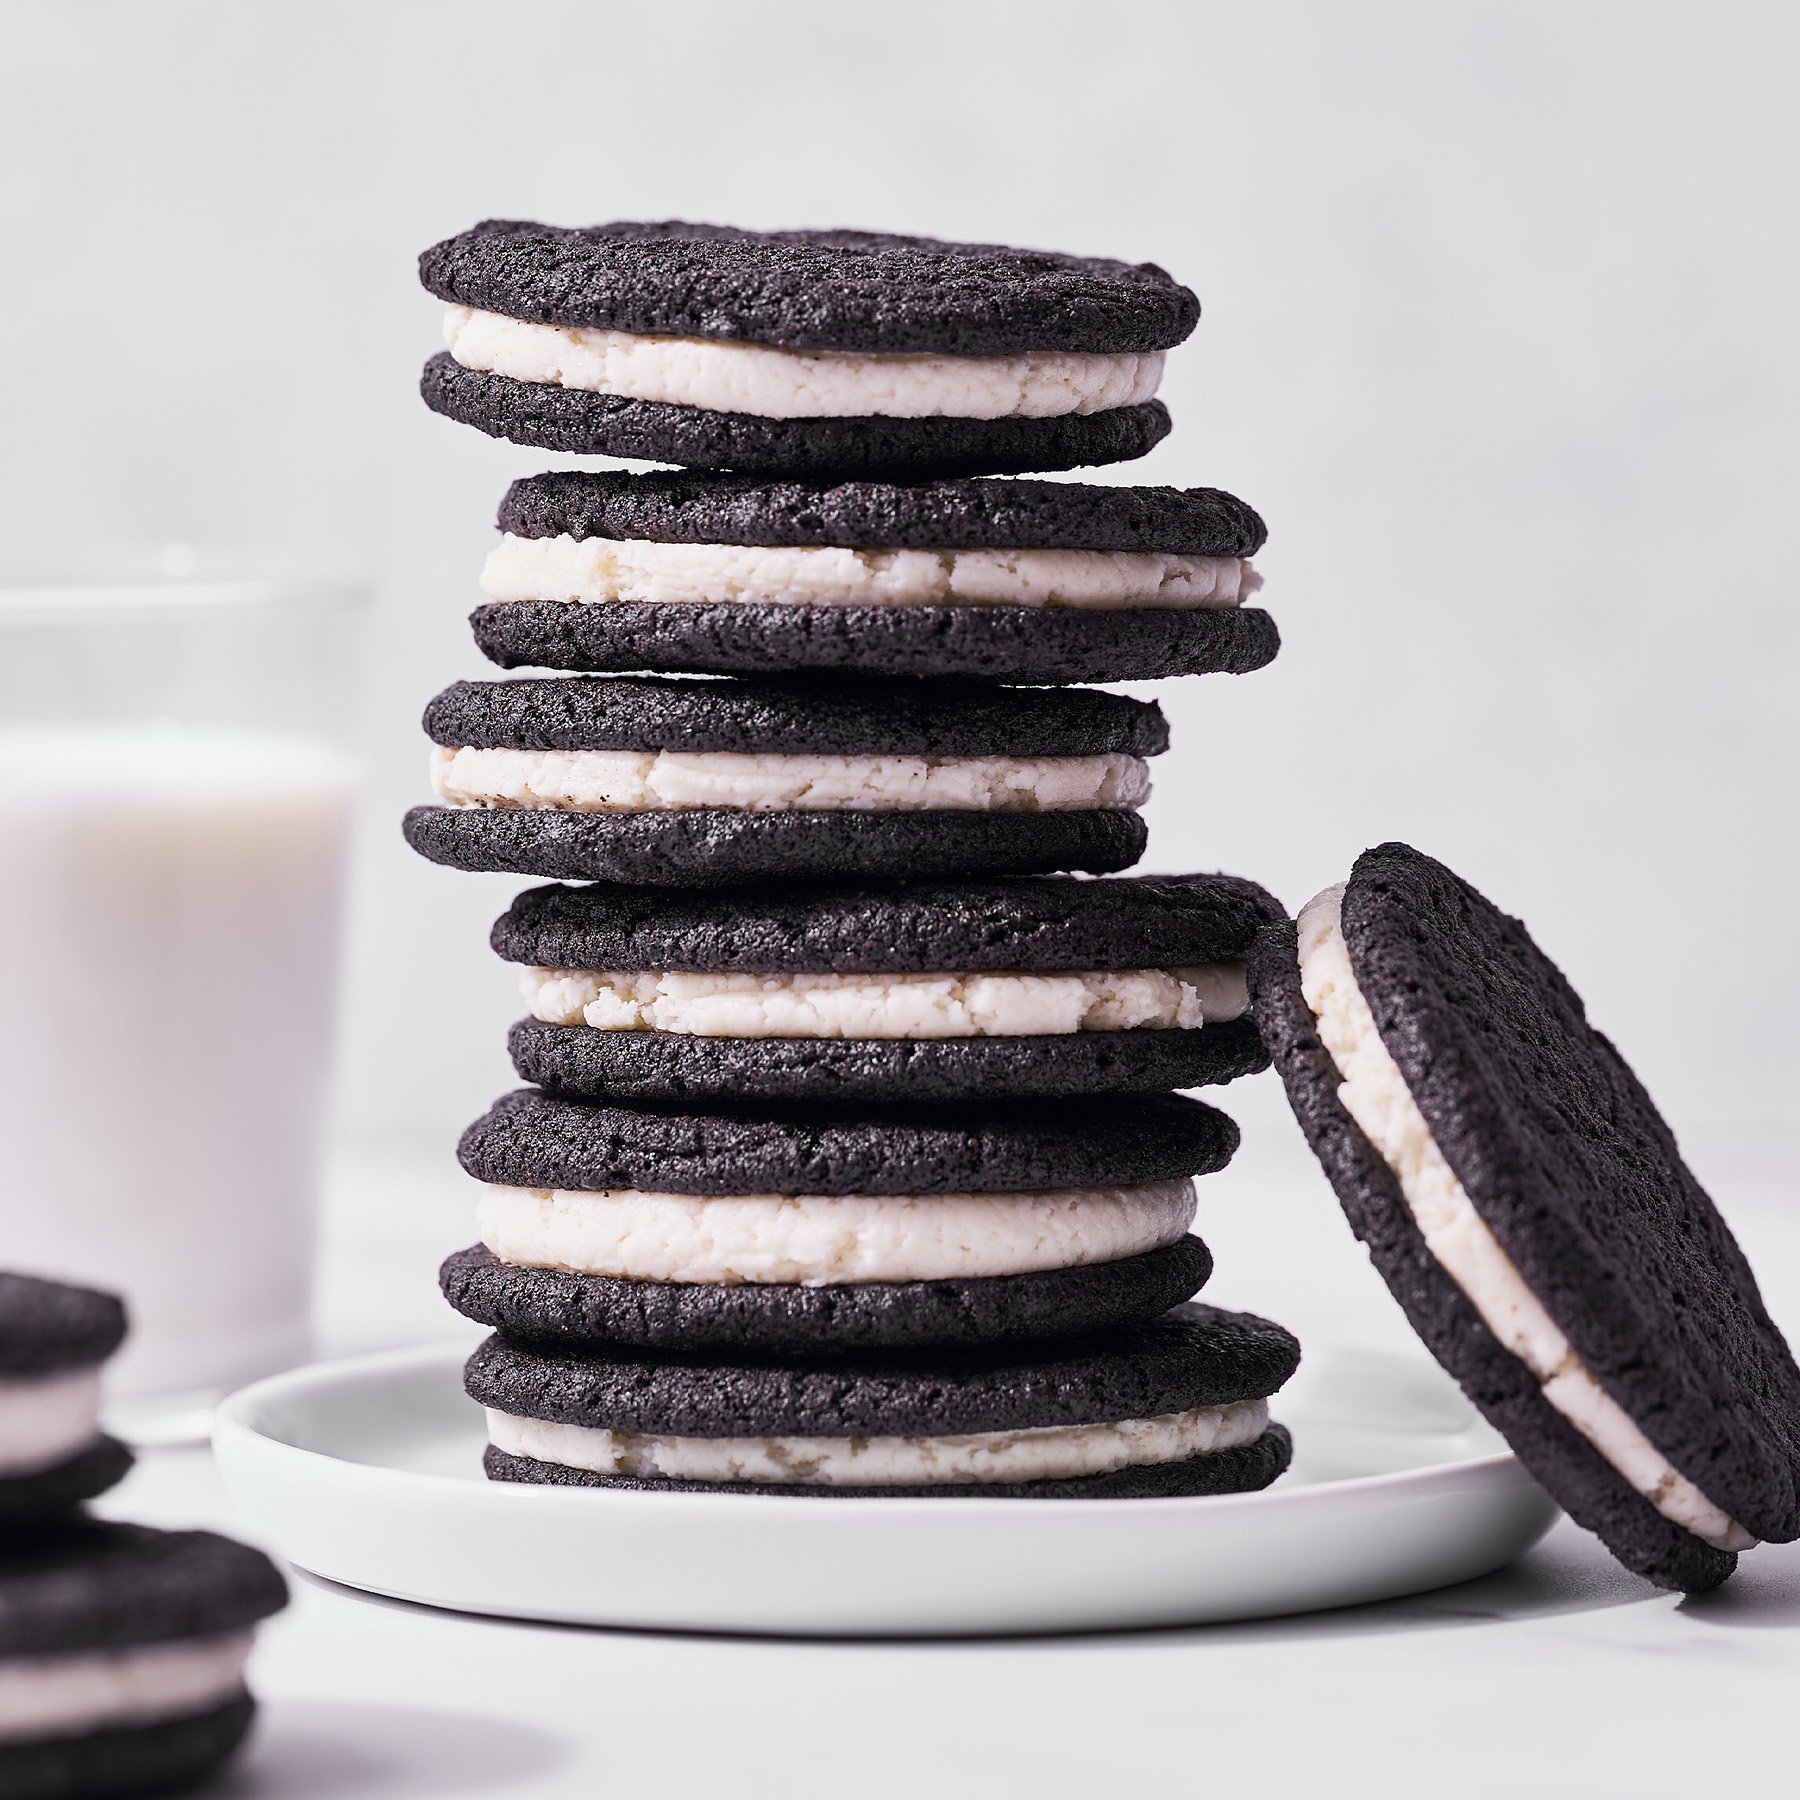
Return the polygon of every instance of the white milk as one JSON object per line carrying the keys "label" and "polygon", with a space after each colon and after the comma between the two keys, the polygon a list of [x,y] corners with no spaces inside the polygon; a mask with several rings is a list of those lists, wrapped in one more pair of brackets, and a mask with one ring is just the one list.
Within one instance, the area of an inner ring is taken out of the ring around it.
{"label": "white milk", "polygon": [[0,1265],[122,1290],[132,1308],[133,1330],[108,1382],[115,1394],[224,1387],[303,1356],[353,772],[327,750],[279,738],[151,727],[0,730]]}

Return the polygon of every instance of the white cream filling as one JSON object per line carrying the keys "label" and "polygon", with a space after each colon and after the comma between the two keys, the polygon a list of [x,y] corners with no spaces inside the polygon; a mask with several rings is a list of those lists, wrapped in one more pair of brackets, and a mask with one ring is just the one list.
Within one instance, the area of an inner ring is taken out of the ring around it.
{"label": "white cream filling", "polygon": [[1164,362],[1163,352],[1110,354],[1040,351],[994,356],[796,351],[753,342],[626,333],[599,328],[534,323],[454,305],[445,316],[444,340],[456,364],[528,382],[713,411],[777,418],[825,418],[863,416],[993,419],[1091,414],[1148,401],[1158,389]]}
{"label": "white cream filling", "polygon": [[512,1265],[674,1283],[829,1285],[987,1277],[1111,1262],[1173,1243],[1185,1235],[1196,1213],[1194,1183],[1186,1180],[1113,1188],[914,1196],[686,1195],[634,1191],[562,1191],[487,1185],[477,1208],[480,1239],[497,1258]]}
{"label": "white cream filling", "polygon": [[871,550],[822,546],[766,547],[555,536],[529,539],[508,534],[488,554],[480,583],[489,599],[501,602],[541,600],[581,604],[747,602],[788,605],[992,605],[1101,610],[1234,608],[1261,588],[1261,576],[1243,558],[1066,549]]}
{"label": "white cream filling", "polygon": [[101,1370],[97,1364],[38,1376],[0,1377],[0,1477],[27,1475],[57,1466],[87,1447],[98,1436],[101,1399]]}
{"label": "white cream filling", "polygon": [[521,989],[532,1016],[547,1023],[611,1030],[653,1030],[708,1037],[850,1039],[936,1039],[1031,1036],[1147,1029],[1192,1029],[1241,1017],[1248,1005],[1243,965],[1225,964],[1182,968],[1076,972],[869,974],[764,974],[589,971],[522,968]]}
{"label": "white cream filling", "polygon": [[1346,1110],[1393,1172],[1431,1255],[1468,1299],[1494,1336],[1533,1372],[1545,1397],[1628,1483],[1668,1519],[1720,1550],[1748,1549],[1757,1541],[1674,1468],[1588,1370],[1486,1225],[1447,1163],[1382,1039],[1355,978],[1341,926],[1342,883],[1316,896],[1299,917],[1299,957],[1303,993],[1342,1080],[1338,1095]]}
{"label": "white cream filling", "polygon": [[695,1438],[615,1431],[523,1418],[488,1409],[489,1440],[505,1453],[601,1474],[730,1483],[781,1483],[868,1488],[921,1485],[958,1485],[1062,1479],[1105,1474],[1122,1468],[1183,1461],[1249,1444],[1268,1428],[1268,1401],[1259,1399],[1136,1420],[940,1436]]}
{"label": "white cream filling", "polygon": [[60,1737],[202,1711],[227,1700],[241,1690],[252,1637],[248,1633],[55,1656],[0,1659],[0,1743]]}
{"label": "white cream filling", "polygon": [[969,757],[796,755],[616,750],[545,751],[501,748],[433,746],[430,779],[436,795],[450,805],[607,812],[714,808],[751,811],[989,811],[1136,810],[1151,792],[1146,762],[1120,752],[1084,757]]}

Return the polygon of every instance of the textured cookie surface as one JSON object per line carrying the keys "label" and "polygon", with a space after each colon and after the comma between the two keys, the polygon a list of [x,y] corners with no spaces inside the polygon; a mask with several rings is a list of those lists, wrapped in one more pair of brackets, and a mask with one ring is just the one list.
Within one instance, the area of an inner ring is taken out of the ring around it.
{"label": "textured cookie surface", "polygon": [[196,1792],[226,1763],[247,1735],[257,1709],[247,1693],[204,1711],[72,1737],[0,1742],[0,1792],[13,1800],[102,1800],[106,1796],[142,1796]]}
{"label": "textured cookie surface", "polygon": [[1800,1534],[1800,1373],[1733,1236],[1680,1155],[1669,1127],[1616,1048],[1587,1022],[1580,998],[1523,928],[1440,864],[1402,845],[1385,845],[1358,858],[1343,904],[1345,940],[1381,1036],[1470,1200],[1588,1367],[1678,1470],[1757,1536],[1782,1542]]}
{"label": "textured cookie surface", "polygon": [[1273,1423],[1252,1443],[1178,1462],[1130,1466],[1101,1475],[1007,1483],[975,1482],[922,1486],[852,1487],[835,1485],[734,1482],[707,1483],[679,1479],[607,1476],[510,1455],[490,1445],[484,1454],[484,1468],[490,1479],[548,1485],[601,1487],[650,1491],[674,1491],[846,1498],[1041,1498],[1045,1499],[1190,1497],[1262,1490],[1279,1477],[1291,1462],[1291,1437],[1283,1426]]}
{"label": "textured cookie surface", "polygon": [[787,972],[929,973],[956,970],[1082,970],[1173,967],[1241,961],[1258,929],[1281,916],[1278,901],[1253,882],[1229,875],[1195,874],[1091,881],[1052,877],[985,883],[927,883],[839,888],[761,887],[673,898],[650,896],[627,886],[541,887],[522,892],[493,928],[490,941],[497,955],[521,964],[574,969]]}
{"label": "textured cookie surface", "polygon": [[133,1461],[131,1452],[119,1441],[103,1436],[62,1463],[29,1474],[0,1476],[0,1529],[60,1514],[111,1489],[128,1473]]}
{"label": "textured cookie surface", "polygon": [[1100,612],[1075,608],[957,605],[825,605],[745,602],[608,602],[591,606],[544,599],[482,605],[470,615],[477,648],[496,665],[594,672],[648,671],[757,676],[807,670],[913,678],[959,677],[1022,684],[1138,681],[1213,673],[1246,674],[1273,662],[1281,641],[1274,619],[1261,608],[1135,609]]}
{"label": "textured cookie surface", "polygon": [[95,1290],[9,1272],[0,1272],[0,1378],[43,1374],[102,1362],[118,1348],[126,1332],[125,1308],[116,1296]]}
{"label": "textured cookie surface", "polygon": [[599,749],[757,754],[908,755],[943,757],[1157,755],[1168,747],[1168,726],[1159,706],[1096,690],[1008,690],[964,682],[898,683],[798,677],[757,680],[688,680],[654,677],[591,677],[454,683],[429,701],[422,720],[425,733],[439,745],[558,750]]}
{"label": "textured cookie surface", "polygon": [[818,1367],[694,1357],[647,1360],[601,1350],[577,1352],[527,1348],[495,1335],[478,1347],[465,1369],[465,1388],[476,1401],[510,1414],[596,1428],[679,1436],[801,1435],[810,1436],[945,1435],[1146,1419],[1273,1394],[1298,1367],[1299,1345],[1288,1332],[1267,1320],[1194,1303],[1100,1336],[1030,1346],[1029,1352],[996,1348],[837,1359]]}
{"label": "textured cookie surface", "polygon": [[1155,1317],[1197,1293],[1211,1273],[1212,1259],[1201,1241],[1190,1236],[1166,1247],[1114,1262],[1079,1268],[970,1279],[805,1286],[794,1284],[689,1284],[640,1281],[507,1265],[480,1245],[451,1255],[440,1269],[440,1285],[455,1310],[520,1340],[589,1342],[679,1353],[747,1354],[762,1359],[985,1344],[1092,1333]]}
{"label": "textured cookie surface", "polygon": [[1208,1173],[1224,1166],[1237,1146],[1238,1129],[1225,1115],[1198,1101],[1167,1094],[969,1108],[891,1108],[855,1115],[797,1109],[703,1114],[662,1112],[558,1100],[524,1088],[504,1097],[463,1133],[458,1154],[465,1171],[481,1180],[522,1187],[708,1194],[914,1194],[1008,1192],[1132,1185]]}
{"label": "textured cookie surface", "polygon": [[1262,548],[1268,532],[1260,516],[1243,501],[1220,489],[1101,485],[1033,480],[965,479],[923,483],[762,481],[743,476],[664,471],[643,473],[559,471],[515,480],[500,505],[497,526],[511,535],[762,546],[834,546],[875,549],[1059,548],[1248,558]]}
{"label": "textured cookie surface", "polygon": [[601,455],[711,469],[777,474],[922,479],[1050,471],[1106,465],[1142,457],[1167,435],[1172,425],[1166,406],[1155,400],[1088,414],[978,419],[939,416],[783,418],[717,411],[536,383],[460,366],[445,352],[425,363],[419,393],[431,410],[495,437],[526,446],[579,455]]}
{"label": "textured cookie surface", "polygon": [[0,1657],[71,1654],[241,1631],[282,1608],[288,1598],[285,1583],[269,1559],[256,1550],[209,1532],[169,1530],[78,1520],[49,1533],[27,1534],[0,1547]]}
{"label": "textured cookie surface", "polygon": [[681,221],[621,221],[577,229],[513,220],[487,220],[424,251],[419,264],[421,284],[441,299],[532,321],[598,327],[632,333],[745,340],[802,350],[993,355],[1036,349],[1118,353],[1169,348],[1190,335],[1200,315],[1196,296],[1153,264],[850,230],[753,231]]}
{"label": "textured cookie surface", "polygon": [[1716,1586],[1732,1573],[1737,1557],[1712,1548],[1663,1516],[1630,1486],[1543,1396],[1530,1369],[1493,1336],[1474,1307],[1429,1251],[1393,1174],[1338,1100],[1339,1072],[1321,1040],[1300,986],[1296,931],[1290,923],[1267,927],[1252,948],[1249,970],[1256,1017],[1301,1126],[1353,1227],[1417,1334],[1553,1497],[1628,1566],[1665,1587],[1698,1591]]}
{"label": "textured cookie surface", "polygon": [[1147,1029],[1038,1036],[943,1039],[739,1039],[642,1030],[615,1031],[520,1020],[508,1032],[508,1050],[519,1077],[561,1097],[607,1099],[658,1106],[709,1106],[753,1102],[865,1105],[1154,1093],[1224,1084],[1269,1066],[1255,1023],[1246,1018],[1193,1029]]}
{"label": "textured cookie surface", "polygon": [[1024,812],[754,812],[719,809],[608,814],[499,808],[419,806],[406,813],[402,827],[412,849],[436,863],[471,871],[497,871],[565,881],[600,881],[680,888],[776,881],[987,877],[1067,871],[1113,873],[1135,864],[1147,843],[1147,826],[1138,813],[1115,810]]}

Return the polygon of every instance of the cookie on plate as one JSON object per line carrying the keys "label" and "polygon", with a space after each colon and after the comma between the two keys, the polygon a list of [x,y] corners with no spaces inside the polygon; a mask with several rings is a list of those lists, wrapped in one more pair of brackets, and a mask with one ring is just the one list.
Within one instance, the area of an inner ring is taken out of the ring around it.
{"label": "cookie on plate", "polygon": [[451,685],[428,705],[423,724],[434,745],[431,781],[442,804],[415,808],[404,821],[409,843],[428,859],[465,869],[660,886],[702,886],[774,878],[905,878],[1123,869],[1141,855],[1146,831],[1137,811],[1149,794],[1148,758],[1167,748],[1167,724],[1156,705],[1092,689],[1001,689],[974,683],[877,682],[825,677],[741,680],[574,676]]}
{"label": "cookie on plate", "polygon": [[457,1310],[520,1338],[606,1341],[666,1351],[738,1350],[779,1358],[931,1344],[976,1344],[1088,1331],[1154,1315],[1192,1294],[1210,1272],[1210,1257],[1188,1233],[1196,1212],[1193,1178],[1224,1167],[1238,1143],[1235,1125],[1208,1105],[1174,1096],[849,1111],[787,1109],[677,1113],[565,1101],[527,1089],[505,1097],[465,1133],[458,1151],[465,1170],[485,1185],[479,1211],[482,1244],[448,1260],[440,1280]]}
{"label": "cookie on plate", "polygon": [[1292,1447],[1285,1429],[1269,1420],[1268,1400],[1299,1364],[1299,1345],[1283,1328],[1255,1316],[1189,1303],[1144,1322],[1069,1342],[898,1357],[837,1358],[819,1367],[694,1357],[642,1362],[612,1349],[561,1353],[490,1337],[470,1358],[464,1386],[488,1413],[487,1472],[491,1479],[564,1485],[765,1495],[1092,1498],[1218,1494],[1264,1488],[1286,1469]]}
{"label": "cookie on plate", "polygon": [[957,480],[910,486],[870,481],[804,482],[673,472],[639,474],[564,472],[515,481],[499,510],[500,541],[487,560],[481,583],[490,600],[471,617],[478,646],[497,664],[594,671],[647,670],[751,675],[810,669],[911,676],[966,676],[1023,684],[1121,681],[1257,669],[1273,659],[1280,639],[1267,612],[1243,604],[1261,584],[1249,561],[1267,537],[1261,518],[1244,503],[1216,489],[1103,487],[1029,480]]}
{"label": "cookie on plate", "polygon": [[1700,1591],[1722,1582],[1751,1543],[1800,1536],[1800,1373],[1734,1238],[1680,1154],[1669,1128],[1613,1044],[1590,1025],[1578,995],[1523,928],[1441,864],[1400,843],[1365,851],[1345,884],[1317,896],[1294,926],[1270,927],[1253,946],[1250,971],[1254,1010],[1297,1114],[1356,1231],[1420,1336],[1553,1496],[1627,1565],[1665,1587]]}
{"label": "cookie on plate", "polygon": [[0,1546],[0,1793],[43,1800],[182,1791],[208,1780],[236,1750],[255,1712],[243,1677],[254,1625],[286,1605],[286,1585],[272,1563],[255,1550],[208,1532],[168,1532],[83,1519],[8,1536]]}
{"label": "cookie on plate", "polygon": [[0,1530],[65,1510],[114,1486],[130,1467],[131,1455],[124,1445],[102,1433],[99,1423],[102,1367],[126,1336],[124,1305],[112,1294],[15,1273],[0,1272]]}
{"label": "cookie on plate", "polygon": [[444,352],[426,364],[421,392],[433,410],[524,445],[712,468],[928,476],[1048,470],[1128,460],[1144,454],[1169,431],[1168,411],[1155,398],[1165,351],[1190,335],[1200,314],[1195,296],[1154,265],[851,231],[756,232],[679,222],[617,222],[583,229],[493,219],[431,247],[419,259],[422,285],[448,303]]}
{"label": "cookie on plate", "polygon": [[857,887],[766,886],[674,895],[609,884],[528,889],[496,923],[490,940],[499,956],[518,965],[530,1015],[510,1032],[512,1060],[523,1078],[557,1094],[663,1105],[808,1101],[860,1104],[1163,1091],[1223,1083],[1268,1065],[1247,1001],[1242,960],[1256,931],[1283,914],[1264,889],[1229,875],[1086,879],[1051,876],[982,883]]}

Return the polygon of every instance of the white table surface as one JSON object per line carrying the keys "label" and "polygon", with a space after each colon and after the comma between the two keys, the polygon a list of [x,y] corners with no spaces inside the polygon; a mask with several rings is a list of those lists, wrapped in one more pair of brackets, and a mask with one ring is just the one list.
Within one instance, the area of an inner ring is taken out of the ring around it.
{"label": "white table surface", "polygon": [[[1800,1546],[1757,1550],[1721,1594],[1683,1603],[1629,1577],[1565,1520],[1536,1551],[1499,1576],[1401,1603],[1267,1623],[1085,1638],[883,1643],[752,1640],[525,1626],[376,1601],[297,1575],[293,1608],[266,1627],[253,1670],[265,1713],[249,1759],[220,1792],[240,1796],[455,1796],[896,1794],[1094,1795],[1153,1780],[1226,1795],[1633,1796],[1731,1792],[1742,1781],[1793,1792],[1792,1713],[1800,1682]],[[1270,1312],[1313,1341],[1412,1343],[1295,1139],[1258,1132],[1229,1172],[1204,1184],[1201,1228],[1220,1260],[1209,1297]],[[469,1239],[470,1189],[447,1157],[390,1149],[340,1157],[328,1209],[319,1338],[332,1354],[459,1333],[430,1280],[437,1256]],[[1755,1261],[1777,1317],[1800,1338],[1800,1145],[1780,1134],[1742,1132],[1687,1146]],[[108,1509],[161,1524],[207,1524],[252,1535],[233,1514],[204,1450],[150,1452]]]}

